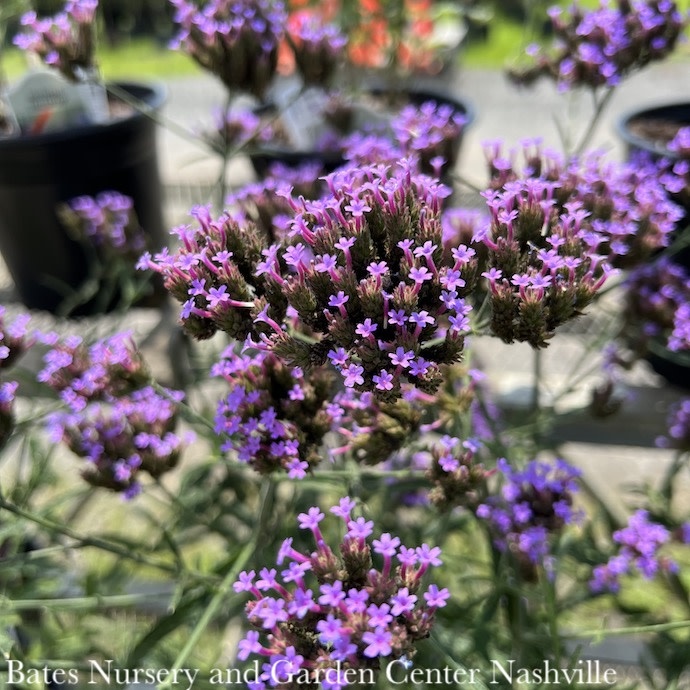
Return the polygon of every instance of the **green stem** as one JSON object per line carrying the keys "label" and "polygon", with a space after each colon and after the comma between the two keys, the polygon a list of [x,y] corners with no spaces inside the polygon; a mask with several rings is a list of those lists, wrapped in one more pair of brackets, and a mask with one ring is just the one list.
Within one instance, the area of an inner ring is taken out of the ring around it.
{"label": "green stem", "polygon": [[[246,544],[234,562],[232,567],[225,576],[182,649],[172,665],[170,679],[174,678],[178,670],[182,668],[208,626],[216,614],[221,605],[228,595],[239,573],[256,551],[266,529],[266,525],[273,507],[273,501],[275,490],[275,485],[271,478],[266,478],[262,487],[260,515],[251,539]],[[163,690],[171,687],[171,679],[158,685],[158,690]]]}
{"label": "green stem", "polygon": [[3,612],[17,612],[41,609],[60,610],[94,610],[104,608],[113,608],[130,607],[159,598],[169,599],[171,595],[170,591],[149,592],[134,594],[111,595],[53,599],[29,599],[3,602]]}
{"label": "green stem", "polygon": [[594,112],[586,130],[573,151],[573,155],[578,156],[582,154],[585,149],[589,144],[595,129],[603,113],[611,99],[615,91],[615,87],[609,87],[605,92],[602,98],[597,99],[595,90],[592,93],[594,104]]}
{"label": "green stem", "polygon": [[597,643],[608,637],[634,635],[672,631],[686,628],[690,628],[690,620],[684,620],[666,623],[625,627],[608,629],[595,629],[582,631],[574,633],[566,633],[562,636],[569,639],[579,639],[592,638],[592,643]]}
{"label": "green stem", "polygon": [[[94,547],[132,561],[155,568],[162,571],[179,575],[179,569],[166,562],[152,559],[131,551],[127,548],[100,538],[82,535],[68,527],[54,522],[48,519],[25,510],[5,500],[4,497],[0,497],[0,508],[12,513],[54,533],[73,539],[79,547]],[[208,577],[200,574],[199,577]]]}

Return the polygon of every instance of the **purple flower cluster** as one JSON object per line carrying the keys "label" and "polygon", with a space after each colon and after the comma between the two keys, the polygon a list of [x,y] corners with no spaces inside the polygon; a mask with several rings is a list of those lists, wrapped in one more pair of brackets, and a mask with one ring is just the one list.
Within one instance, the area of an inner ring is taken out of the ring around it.
{"label": "purple flower cluster", "polygon": [[534,576],[534,566],[541,564],[549,565],[552,536],[556,535],[567,525],[579,522],[582,514],[573,508],[573,496],[578,490],[577,479],[581,472],[559,459],[552,463],[532,461],[522,470],[516,470],[504,459],[499,459],[497,466],[504,480],[500,494],[489,498],[477,508],[476,515],[487,522],[494,537],[494,543],[499,550],[511,553],[518,561],[525,575]]}
{"label": "purple flower cluster", "polygon": [[52,347],[44,356],[44,366],[37,379],[59,393],[68,410],[55,413],[48,420],[48,429],[55,442],[63,440],[72,451],[89,462],[82,474],[86,481],[95,486],[105,487],[132,497],[140,491],[137,475],[143,470],[156,478],[176,465],[181,449],[191,441],[190,435],[180,438],[174,432],[179,404],[184,396],[176,390],[160,394],[147,385],[148,377],[146,366],[129,333],[118,333],[88,346],[78,335],[60,339],[54,334],[43,335],[43,341]]}
{"label": "purple flower cluster", "polygon": [[665,448],[672,448],[682,452],[686,452],[690,451],[690,399],[685,399],[670,408],[667,420],[667,435],[657,438],[657,446]]}
{"label": "purple flower cluster", "polygon": [[282,321],[287,307],[283,287],[282,269],[276,246],[268,247],[268,238],[252,223],[239,224],[233,215],[225,214],[216,220],[212,219],[209,208],[200,206],[193,209],[191,213],[199,226],[181,226],[171,231],[179,237],[180,245],[173,255],[165,248],[153,257],[147,252],[141,257],[137,266],[141,270],[150,269],[162,275],[165,288],[182,304],[181,319],[184,329],[196,338],[209,338],[219,329],[240,340],[263,331],[269,332],[271,328],[255,322],[260,313],[266,318]]}
{"label": "purple flower cluster", "polygon": [[322,194],[323,188],[321,177],[323,169],[319,162],[309,162],[293,168],[279,163],[273,164],[261,181],[247,185],[227,196],[226,201],[229,211],[240,225],[249,221],[253,222],[270,242],[285,238],[291,218],[292,208],[284,194],[291,189],[292,194],[309,198],[316,198]]}
{"label": "purple flower cluster", "polygon": [[202,67],[219,77],[229,91],[239,90],[262,98],[276,71],[278,48],[287,18],[282,2],[269,0],[210,0],[201,8],[188,0],[169,0],[176,10],[174,19],[181,27],[173,42],[173,47],[184,50]]}
{"label": "purple flower cluster", "polygon": [[663,346],[674,352],[682,352],[690,350],[690,276],[684,267],[667,258],[662,258],[651,264],[642,267],[631,273],[626,283],[626,296],[625,317],[630,339],[638,351],[642,352],[646,350],[649,340],[660,341]]}
{"label": "purple flower cluster", "polygon": [[474,439],[462,440],[458,438],[445,435],[431,449],[431,464],[427,473],[434,486],[429,495],[430,501],[442,510],[460,506],[475,511],[486,493],[486,480],[494,474],[496,470],[486,470],[482,464],[476,461],[476,456],[482,445]]}
{"label": "purple flower cluster", "polygon": [[595,592],[619,592],[621,577],[638,573],[647,579],[651,579],[660,572],[677,572],[677,566],[671,559],[659,554],[660,550],[671,538],[670,532],[662,525],[650,521],[647,510],[639,510],[630,517],[627,527],[613,533],[613,539],[619,546],[618,553],[605,564],[594,568],[590,588]]}
{"label": "purple flower cluster", "polygon": [[603,0],[597,9],[586,10],[575,3],[568,12],[557,6],[550,8],[549,13],[554,33],[553,48],[546,54],[537,46],[531,46],[528,51],[535,63],[531,68],[511,72],[510,76],[518,83],[530,83],[542,76],[549,77],[557,83],[559,89],[563,91],[584,86],[592,89],[617,86],[623,78],[652,62],[664,59],[672,52],[681,36],[686,21],[673,0],[617,0],[615,4]]}
{"label": "purple flower cluster", "polygon": [[463,130],[468,122],[467,116],[450,105],[429,100],[417,105],[409,104],[391,115],[389,126],[381,131],[375,127],[373,131],[357,131],[344,138],[341,144],[345,160],[349,161],[354,165],[394,165],[402,158],[414,159],[420,172],[438,177],[455,165]]}
{"label": "purple flower cluster", "polygon": [[690,157],[690,127],[686,126],[678,129],[673,138],[667,145],[669,150],[672,151],[678,155],[686,158]]}
{"label": "purple flower cluster", "polygon": [[222,358],[212,369],[212,375],[223,377],[230,385],[230,393],[219,403],[215,420],[215,431],[226,439],[220,450],[235,452],[239,461],[251,465],[258,473],[266,474],[281,469],[286,471],[291,478],[302,479],[321,459],[320,448],[334,421],[342,416],[342,409],[335,403],[331,403],[334,393],[334,375],[324,367],[311,369],[307,378],[300,368],[287,366],[270,353],[260,352],[253,356],[237,354],[231,346],[223,354]]}
{"label": "purple flower cluster", "polygon": [[[288,689],[319,685],[326,690],[339,690],[353,683],[353,678],[363,678],[372,685],[383,661],[413,657],[417,640],[428,637],[433,626],[436,610],[444,607],[451,594],[433,584],[422,590],[422,578],[429,568],[441,565],[440,548],[425,545],[415,548],[404,547],[399,538],[386,533],[368,543],[375,525],[363,517],[353,517],[354,501],[345,497],[330,512],[342,518],[347,531],[335,552],[326,542],[319,526],[325,515],[316,507],[298,516],[300,528],[312,532],[317,549],[308,556],[295,549],[292,537],[284,540],[276,560],[277,568],[263,568],[257,576],[254,571],[241,573],[234,586],[235,592],[249,592],[256,598],[247,605],[247,617],[253,628],[240,643],[238,655],[242,661],[255,654],[265,659],[259,676],[250,686],[255,690],[278,686]],[[372,551],[380,564],[374,565]]]}
{"label": "purple flower cluster", "polygon": [[330,83],[338,65],[342,61],[347,43],[347,38],[336,24],[325,23],[315,13],[297,12],[291,15],[287,35],[291,47],[293,51],[297,67],[306,85],[325,86]]}
{"label": "purple flower cluster", "polygon": [[7,323],[5,318],[6,314],[6,308],[0,305],[0,370],[11,367],[14,363],[34,343],[35,337],[29,333],[28,328],[30,317],[26,314],[19,314],[11,322]]}
{"label": "purple flower cluster", "polygon": [[57,69],[68,78],[77,81],[95,69],[94,54],[95,49],[93,31],[96,11],[98,7],[98,0],[67,0],[62,11],[53,17],[39,18],[35,11],[26,12],[19,21],[25,30],[14,38],[14,42],[19,48],[35,53],[47,64]]}
{"label": "purple flower cluster", "polygon": [[181,437],[174,433],[179,403],[184,397],[181,391],[166,391],[163,396],[149,386],[116,397],[106,396],[103,401],[91,402],[84,407],[50,415],[48,426],[53,442],[64,441],[71,451],[88,462],[81,475],[89,484],[123,493],[126,498],[132,498],[141,491],[140,472],[146,472],[155,479],[176,466],[182,449],[193,440],[193,435],[188,433]]}
{"label": "purple flower cluster", "polygon": [[629,267],[648,257],[653,250],[665,245],[681,212],[668,198],[652,171],[634,166],[619,166],[604,163],[599,155],[566,163],[558,154],[542,153],[538,142],[524,142],[527,167],[521,177],[515,173],[512,160],[502,156],[500,143],[487,143],[487,156],[492,176],[491,188],[484,193],[491,216],[491,223],[474,236],[488,248],[488,268],[482,275],[487,279],[491,293],[493,332],[506,342],[525,341],[536,347],[545,347],[555,328],[576,316],[593,300],[614,267]]}
{"label": "purple flower cluster", "polygon": [[407,105],[394,117],[391,123],[395,141],[402,147],[403,155],[419,157],[421,171],[426,174],[440,175],[441,170],[452,169],[456,162],[460,137],[468,120],[467,116],[448,104],[440,104],[433,101],[427,101],[419,105]]}
{"label": "purple flower cluster", "polygon": [[8,440],[11,434],[15,424],[14,413],[14,403],[16,392],[18,388],[18,383],[14,381],[8,382],[0,382],[0,450],[4,447]]}
{"label": "purple flower cluster", "polygon": [[58,393],[63,401],[76,412],[85,408],[89,401],[126,394],[145,385],[148,381],[148,373],[144,360],[134,344],[131,334],[126,332],[116,334],[104,340],[87,345],[80,336],[70,336],[61,340],[54,334],[42,335],[42,341],[52,347],[44,356],[44,367],[37,375],[38,381],[45,384]]}
{"label": "purple flower cluster", "polygon": [[[282,289],[298,317],[320,340],[313,346],[288,334],[278,323],[272,323],[273,333],[262,345],[296,365],[304,368],[315,362],[330,362],[340,371],[345,387],[373,391],[380,399],[395,400],[401,396],[401,382],[407,380],[430,394],[439,387],[442,376],[438,365],[456,362],[462,355],[464,336],[470,329],[468,315],[471,308],[462,297],[473,288],[477,273],[473,250],[461,245],[454,249],[449,261],[444,258],[440,217],[441,203],[448,190],[436,181],[415,173],[409,161],[402,161],[394,172],[382,167],[340,170],[326,178],[330,194],[319,201],[293,200],[294,214],[290,232],[293,244],[275,252],[287,267]],[[262,267],[262,271],[276,270],[277,260]],[[263,312],[258,318],[267,321]]]}
{"label": "purple flower cluster", "polygon": [[145,249],[146,243],[145,233],[137,221],[132,198],[115,191],[105,191],[95,197],[83,196],[72,199],[61,211],[61,218],[74,237],[81,241],[90,243],[102,254],[104,259],[119,256],[135,259]]}

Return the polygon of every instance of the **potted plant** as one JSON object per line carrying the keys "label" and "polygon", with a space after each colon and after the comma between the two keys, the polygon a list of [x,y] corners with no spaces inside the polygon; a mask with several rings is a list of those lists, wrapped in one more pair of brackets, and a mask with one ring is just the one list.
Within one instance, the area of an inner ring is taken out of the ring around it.
{"label": "potted plant", "polygon": [[[117,300],[102,303],[89,297],[80,298],[80,289],[100,271],[93,263],[92,247],[71,237],[60,217],[60,208],[75,198],[113,191],[133,199],[133,208],[151,246],[164,244],[161,191],[157,162],[155,125],[149,114],[135,109],[120,96],[109,96],[99,79],[94,56],[94,23],[98,0],[69,0],[64,10],[54,18],[40,19],[32,11],[21,18],[24,31],[14,40],[20,47],[37,54],[49,65],[86,92],[85,106],[71,125],[50,129],[50,119],[58,111],[49,104],[29,118],[22,112],[19,121],[22,131],[15,131],[0,139],[0,248],[22,302],[29,308],[57,312],[67,309],[76,315],[114,307]],[[151,110],[161,108],[165,94],[159,86],[127,83],[118,85],[117,92]]]}
{"label": "potted plant", "polygon": [[[394,140],[404,126],[416,126],[429,117],[445,119],[427,141],[426,151],[414,150],[411,140],[417,136],[414,130],[403,137],[410,146],[402,145],[402,155],[420,154],[424,170],[431,172],[430,158],[445,157],[444,169],[453,167],[463,132],[473,117],[472,108],[463,101],[431,87],[411,84],[399,68],[403,65],[408,76],[414,66],[433,70],[442,51],[437,43],[414,48],[402,40],[399,27],[391,18],[386,25],[370,18],[354,27],[349,13],[354,8],[348,4],[341,13],[328,3],[310,7],[286,8],[280,3],[254,3],[261,19],[260,33],[244,15],[244,4],[212,0],[200,8],[185,0],[171,0],[177,11],[175,17],[180,28],[173,45],[185,50],[202,66],[220,78],[228,90],[228,101],[217,117],[217,127],[210,140],[225,160],[240,148],[246,148],[258,175],[262,177],[273,162],[293,165],[314,160],[321,161],[327,171],[340,166],[348,156],[347,135],[369,126],[372,133]],[[404,106],[434,102],[434,114],[427,110],[392,122]],[[380,53],[365,52],[362,32],[376,26]],[[239,112],[235,100],[238,94],[250,95],[256,100],[253,108]],[[412,24],[417,27],[425,16],[424,3],[416,3]],[[254,66],[246,70],[230,68],[238,64]],[[411,41],[410,27],[406,27],[404,34]],[[410,17],[406,4],[401,16]],[[342,28],[333,20],[342,18]]]}

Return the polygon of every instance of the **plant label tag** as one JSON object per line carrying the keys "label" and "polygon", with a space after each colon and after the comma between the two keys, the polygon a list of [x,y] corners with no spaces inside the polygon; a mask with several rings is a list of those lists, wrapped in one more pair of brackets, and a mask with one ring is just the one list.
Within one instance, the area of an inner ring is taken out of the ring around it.
{"label": "plant label tag", "polygon": [[109,121],[109,110],[106,90],[104,85],[93,81],[85,81],[73,85],[77,91],[83,105],[85,111],[88,115],[90,122],[98,124]]}
{"label": "plant label tag", "polygon": [[29,134],[37,134],[56,131],[88,122],[89,118],[79,93],[75,86],[59,75],[48,71],[29,72],[18,83],[8,90],[7,98],[22,132]]}

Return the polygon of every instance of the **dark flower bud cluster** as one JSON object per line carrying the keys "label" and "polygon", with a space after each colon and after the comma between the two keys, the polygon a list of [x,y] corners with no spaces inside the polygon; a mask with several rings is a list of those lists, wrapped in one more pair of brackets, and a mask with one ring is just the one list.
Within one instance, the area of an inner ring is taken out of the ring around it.
{"label": "dark flower bud cluster", "polygon": [[292,215],[292,207],[284,195],[290,187],[294,196],[303,196],[307,198],[318,198],[323,192],[322,180],[323,168],[319,162],[309,162],[293,168],[280,163],[273,164],[269,169],[267,174],[261,181],[248,184],[227,196],[226,201],[229,211],[240,225],[248,221],[253,222],[266,237],[270,238],[271,242],[285,238]]}
{"label": "dark flower bud cluster", "polygon": [[213,125],[214,131],[208,135],[211,141],[219,150],[240,148],[252,143],[272,141],[276,135],[275,129],[269,124],[264,123],[261,117],[251,110],[231,108],[217,109],[213,115]]}
{"label": "dark flower bud cluster", "polygon": [[132,198],[115,191],[105,191],[95,197],[83,196],[75,198],[62,207],[60,214],[64,224],[75,238],[94,246],[104,259],[118,256],[134,259],[146,248],[146,236],[136,217]]}
{"label": "dark flower bud cluster", "polygon": [[172,231],[181,241],[175,254],[170,254],[166,248],[153,257],[146,252],[136,266],[142,270],[150,269],[162,275],[165,288],[182,304],[181,321],[186,332],[199,339],[211,337],[219,329],[239,340],[271,328],[255,322],[260,313],[271,320],[283,320],[287,308],[278,246],[268,246],[266,237],[251,223],[239,223],[231,214],[225,214],[215,221],[207,207],[196,207],[191,213],[199,227],[181,226]]}
{"label": "dark flower bud cluster", "polygon": [[177,419],[178,407],[184,396],[180,391],[165,391],[163,396],[149,386],[117,397],[107,396],[103,401],[91,402],[85,408],[55,413],[48,420],[49,433],[54,442],[64,441],[71,451],[88,462],[81,475],[90,485],[124,493],[125,498],[134,498],[141,490],[140,473],[145,472],[155,479],[176,466],[183,448],[193,440],[193,434],[187,433],[181,437],[174,433]]}
{"label": "dark flower bud cluster", "polygon": [[6,319],[6,308],[0,305],[0,370],[9,368],[20,358],[35,341],[35,337],[29,332],[28,327],[30,320],[30,316],[26,314],[18,314],[10,323]]}
{"label": "dark flower bud cluster", "polygon": [[298,516],[300,528],[312,532],[317,549],[308,555],[296,550],[291,537],[283,541],[276,560],[277,568],[263,568],[257,576],[254,571],[242,572],[234,586],[235,592],[250,592],[255,598],[246,607],[247,618],[253,627],[239,644],[238,658],[245,660],[254,654],[265,659],[259,676],[250,686],[256,690],[274,687],[289,690],[320,687],[326,690],[341,690],[349,685],[358,685],[354,678],[372,686],[384,660],[409,659],[414,655],[416,642],[429,636],[437,610],[445,605],[450,596],[449,592],[434,585],[423,587],[422,578],[430,568],[441,565],[440,549],[424,544],[414,549],[402,545],[399,538],[386,533],[368,544],[375,527],[373,522],[353,515],[355,502],[346,497],[330,511],[345,522],[346,533],[335,552],[326,542],[320,528],[324,513],[315,507]]}
{"label": "dark flower bud cluster", "polygon": [[24,30],[14,38],[14,43],[20,48],[36,54],[48,65],[57,69],[68,79],[79,81],[95,69],[94,53],[95,49],[93,30],[99,0],[67,0],[63,10],[53,17],[39,18],[34,10],[22,15],[20,22]]}
{"label": "dark flower bud cluster", "polygon": [[690,350],[690,276],[684,267],[675,263],[669,258],[661,258],[652,264],[642,267],[631,273],[626,283],[625,321],[631,341],[638,351],[644,352],[650,340],[660,341],[661,345],[674,352],[682,352]]}
{"label": "dark flower bud cluster", "polygon": [[294,214],[290,232],[293,243],[282,251],[281,258],[288,268],[282,289],[300,321],[321,339],[313,346],[292,336],[276,323],[273,334],[262,344],[298,367],[329,360],[341,373],[345,387],[374,392],[378,398],[392,401],[402,396],[401,383],[407,381],[432,394],[442,382],[441,365],[458,361],[462,354],[465,334],[470,330],[468,314],[471,309],[463,298],[474,286],[477,274],[474,252],[463,245],[454,249],[449,261],[444,258],[440,217],[441,203],[449,190],[437,182],[414,172],[412,163],[403,160],[394,172],[382,166],[337,171],[326,178],[330,194],[319,201],[293,200]]}
{"label": "dark flower bud cluster", "polygon": [[537,46],[532,46],[527,50],[536,63],[528,69],[511,71],[510,76],[517,83],[530,84],[542,76],[552,79],[561,91],[581,87],[596,88],[617,86],[623,78],[653,62],[664,59],[672,52],[681,36],[686,20],[672,0],[617,0],[613,3],[603,1],[596,9],[586,10],[575,3],[567,12],[557,5],[549,9],[554,38],[552,49],[545,53]]}
{"label": "dark flower bud cluster", "polygon": [[326,86],[330,83],[339,64],[343,59],[348,40],[336,24],[325,23],[316,14],[306,11],[291,13],[287,28],[287,36],[295,58],[296,65],[306,86]]}
{"label": "dark flower bud cluster", "polygon": [[173,42],[173,48],[184,50],[202,67],[219,77],[229,91],[239,90],[262,98],[276,72],[278,47],[287,19],[283,4],[276,0],[210,0],[201,8],[187,0],[169,0],[176,10],[174,18],[180,29]]}
{"label": "dark flower bud cluster", "polygon": [[674,561],[660,553],[661,548],[671,539],[671,534],[667,528],[650,520],[648,510],[639,510],[630,517],[627,527],[613,533],[613,540],[619,546],[618,553],[610,558],[607,563],[595,567],[589,585],[593,592],[616,592],[620,590],[622,577],[640,573],[645,579],[652,580],[658,573],[665,572],[675,573],[679,568]]}
{"label": "dark flower bud cluster", "polygon": [[7,382],[0,382],[0,450],[4,447],[10,437],[15,425],[14,406],[14,402],[18,385],[17,381],[11,381]]}
{"label": "dark flower bud cluster", "polygon": [[430,501],[441,510],[446,510],[459,506],[466,508],[474,512],[486,495],[486,480],[495,473],[495,470],[488,470],[475,458],[482,445],[475,439],[462,440],[445,434],[431,449],[431,462],[426,476],[435,484],[429,495]]}
{"label": "dark flower bud cluster", "polygon": [[371,392],[362,392],[349,388],[338,394],[334,400],[334,411],[340,408],[343,412],[333,418],[339,425],[336,430],[346,441],[343,445],[331,451],[331,456],[335,457],[346,452],[352,453],[357,460],[367,465],[373,465],[388,461],[393,455],[405,447],[416,433],[423,430],[422,419],[423,402],[430,403],[430,397],[407,383],[402,385],[402,398],[390,402],[381,400]]}
{"label": "dark flower bud cluster", "polygon": [[291,478],[302,479],[322,460],[320,450],[325,436],[331,429],[335,420],[342,417],[342,409],[333,402],[335,377],[331,370],[324,367],[313,368],[306,377],[300,368],[287,366],[271,353],[260,352],[252,356],[238,354],[230,346],[211,370],[212,375],[223,377],[230,386],[230,393],[219,403],[215,420],[215,432],[226,439],[220,450],[234,452],[240,462],[249,464],[262,475],[283,469]]}
{"label": "dark flower bud cluster", "polygon": [[64,402],[76,412],[84,409],[89,401],[126,394],[145,385],[149,378],[147,367],[130,334],[125,332],[116,334],[104,340],[87,345],[80,336],[70,336],[60,340],[56,334],[42,335],[42,342],[52,347],[44,356],[44,367],[37,375],[38,381],[45,384],[58,393]]}
{"label": "dark flower bud cluster", "polygon": [[671,406],[667,419],[667,431],[665,436],[660,436],[656,441],[657,446],[665,448],[672,448],[681,452],[690,452],[690,399],[685,399],[676,404]]}
{"label": "dark flower bud cluster", "polygon": [[578,491],[577,479],[582,473],[559,458],[553,463],[532,461],[522,471],[511,467],[506,460],[501,458],[496,465],[504,480],[500,494],[490,497],[476,509],[476,517],[486,521],[494,537],[494,543],[499,550],[510,554],[516,559],[524,574],[531,580],[534,576],[534,566],[544,563],[548,568],[552,538],[560,533],[566,525],[579,523],[583,513],[573,508],[573,497]]}

